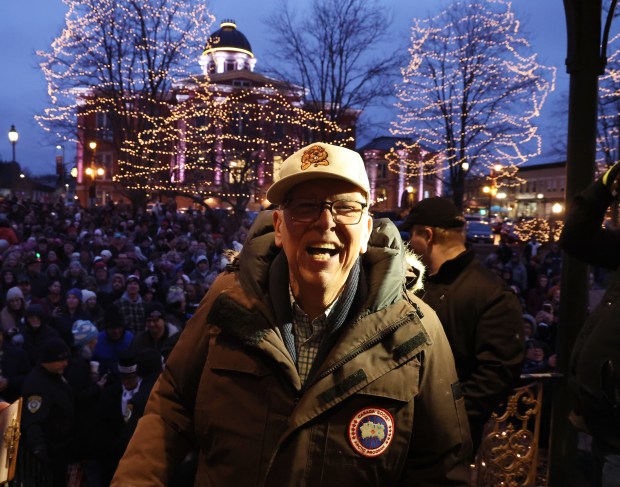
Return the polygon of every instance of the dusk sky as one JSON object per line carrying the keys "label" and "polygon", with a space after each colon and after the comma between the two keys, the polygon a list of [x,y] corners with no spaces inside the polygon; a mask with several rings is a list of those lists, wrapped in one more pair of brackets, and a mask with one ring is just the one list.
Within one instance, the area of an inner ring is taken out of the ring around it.
{"label": "dusk sky", "polygon": [[[33,118],[48,105],[47,87],[34,51],[41,49],[48,50],[52,40],[62,32],[66,8],[61,0],[27,0],[17,1],[5,0],[0,3],[0,62],[4,69],[0,82],[0,160],[10,161],[13,155],[7,133],[13,123],[20,134],[16,149],[16,160],[34,174],[53,173],[58,140],[43,130]],[[557,153],[552,154],[552,138],[564,139],[566,115],[560,115],[561,105],[567,99],[568,81],[564,63],[566,55],[566,33],[563,0],[513,0],[513,8],[527,31],[534,51],[539,53],[539,63],[557,67],[556,90],[548,99],[539,123],[543,137],[543,155],[535,162],[551,162],[559,159]],[[269,57],[269,41],[268,29],[262,21],[279,3],[275,0],[258,1],[254,0],[209,0],[208,6],[217,19],[210,31],[216,30],[222,19],[231,18],[236,21],[238,29],[244,33],[250,42],[257,60],[256,71],[261,71]],[[439,11],[438,6],[445,4],[436,0],[381,0],[381,4],[395,12],[392,31],[395,44],[406,45],[412,17],[424,18]],[[386,121],[374,136],[389,135],[389,115],[384,112],[376,116]],[[305,5],[309,0],[296,0],[293,5]],[[67,147],[67,160],[73,152],[71,147]],[[359,146],[366,141],[358,141]]]}

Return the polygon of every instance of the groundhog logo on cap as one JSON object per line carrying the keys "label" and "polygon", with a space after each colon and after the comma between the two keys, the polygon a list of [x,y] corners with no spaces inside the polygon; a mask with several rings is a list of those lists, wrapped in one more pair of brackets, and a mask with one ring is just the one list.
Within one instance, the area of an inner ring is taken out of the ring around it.
{"label": "groundhog logo on cap", "polygon": [[301,170],[307,170],[312,164],[316,167],[320,165],[328,166],[329,162],[327,159],[328,155],[326,150],[322,146],[314,145],[309,148],[303,153],[302,158]]}

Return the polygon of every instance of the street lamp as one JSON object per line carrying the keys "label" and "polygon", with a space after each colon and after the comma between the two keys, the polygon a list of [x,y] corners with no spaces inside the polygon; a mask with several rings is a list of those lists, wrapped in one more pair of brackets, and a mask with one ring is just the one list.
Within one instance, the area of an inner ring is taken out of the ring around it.
{"label": "street lamp", "polygon": [[484,186],[482,189],[483,193],[487,194],[489,195],[488,208],[488,218],[490,224],[491,222],[491,215],[493,202],[493,198],[497,193],[497,186],[496,188],[494,184],[493,186]]}
{"label": "street lamp", "polygon": [[16,162],[15,150],[17,141],[18,141],[19,135],[14,125],[11,125],[11,127],[8,133],[8,138],[12,145],[12,162]]}

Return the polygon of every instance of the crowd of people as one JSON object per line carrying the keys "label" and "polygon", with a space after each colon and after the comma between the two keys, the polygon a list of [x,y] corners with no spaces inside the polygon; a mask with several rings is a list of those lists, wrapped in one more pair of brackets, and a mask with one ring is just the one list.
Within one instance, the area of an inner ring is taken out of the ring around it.
{"label": "crowd of people", "polygon": [[[237,226],[218,219],[209,209],[178,212],[174,202],[156,204],[151,211],[134,211],[123,203],[87,209],[74,205],[14,200],[0,201],[0,399],[10,403],[23,396],[24,404],[22,418],[25,448],[48,472],[54,485],[66,485],[67,471],[82,478],[84,486],[108,486],[144,411],[150,393],[188,321],[193,316],[206,292],[243,247],[252,222],[248,217]],[[413,209],[403,229],[411,233],[409,244],[427,268],[424,290],[416,293],[438,314],[454,354],[455,364],[465,400],[475,452],[480,443],[483,425],[496,405],[504,399],[521,373],[547,372],[555,369],[555,340],[558,328],[562,253],[556,243],[542,245],[534,239],[526,243],[500,243],[492,252],[479,256],[484,272],[473,264],[475,249],[466,249],[462,229],[466,222],[445,200],[433,198]],[[476,282],[470,293],[455,299],[458,274]],[[498,343],[499,356],[488,357],[488,343]],[[346,211],[328,204],[333,219]],[[291,354],[302,353],[304,345],[296,342]],[[303,218],[308,208],[293,208]],[[497,334],[499,319],[505,335]],[[452,385],[455,399],[462,393]],[[463,328],[464,315],[472,324]],[[314,254],[333,252],[316,248]],[[450,301],[443,298],[452,292]]]}
{"label": "crowd of people", "polygon": [[562,263],[562,253],[556,242],[542,245],[534,238],[525,244],[509,245],[501,242],[494,252],[488,255],[485,260],[485,264],[502,278],[519,300],[521,304],[526,350],[526,356],[523,366],[523,373],[536,373],[552,371],[556,365],[556,339],[559,322],[560,282]]}
{"label": "crowd of people", "polygon": [[66,472],[79,465],[78,474],[88,478],[88,485],[109,485],[112,475],[145,405],[151,388],[178,337],[217,275],[225,268],[234,252],[239,251],[250,224],[248,219],[234,229],[207,210],[178,212],[174,203],[154,205],[153,211],[132,213],[125,204],[114,204],[88,209],[59,202],[52,204],[5,199],[0,205],[0,398],[9,403],[23,396],[24,450],[33,455],[54,480],[52,485],[65,485]]}

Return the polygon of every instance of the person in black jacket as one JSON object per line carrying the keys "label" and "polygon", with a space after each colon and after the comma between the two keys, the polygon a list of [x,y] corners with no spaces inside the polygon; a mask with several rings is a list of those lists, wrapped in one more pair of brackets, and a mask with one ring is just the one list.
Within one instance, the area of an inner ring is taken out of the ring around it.
{"label": "person in black jacket", "polygon": [[48,324],[48,317],[43,307],[38,304],[31,304],[26,310],[24,320],[20,328],[20,333],[23,338],[23,350],[27,353],[31,366],[36,365],[39,360],[42,349],[50,339],[60,337],[57,331]]}
{"label": "person in black jacket", "polygon": [[39,364],[30,372],[23,384],[22,392],[25,402],[22,412],[22,428],[26,448],[52,472],[54,487],[65,486],[68,466],[75,460],[76,437],[75,432],[75,411],[73,391],[63,376],[64,371],[68,364],[69,348],[62,339],[56,337],[49,340],[43,348]]}
{"label": "person in black jacket", "polygon": [[570,418],[577,427],[589,433],[593,437],[592,450],[598,462],[597,485],[604,487],[617,486],[620,473],[620,230],[603,227],[603,222],[608,208],[618,201],[620,193],[620,164],[617,163],[600,178],[575,197],[566,218],[559,244],[567,253],[589,264],[615,271],[614,276],[603,297],[587,318],[577,338],[572,352],[568,373],[569,383],[573,385],[577,401],[576,408]]}
{"label": "person in black jacket", "polygon": [[484,425],[492,413],[507,397],[518,382],[524,357],[522,310],[518,299],[501,279],[478,261],[473,250],[465,247],[465,219],[450,200],[437,196],[420,201],[413,208],[399,229],[410,232],[409,244],[425,265],[428,271],[421,298],[435,310],[443,326],[453,351],[457,371],[465,401],[475,453],[481,442]]}
{"label": "person in black jacket", "polygon": [[129,350],[122,353],[118,363],[119,379],[106,384],[103,391],[97,416],[97,420],[94,425],[97,432],[97,449],[99,464],[101,468],[102,485],[109,485],[113,474],[135,430],[139,419],[143,416],[145,407],[151,391],[163,368],[162,356],[158,350],[146,348],[135,354]]}
{"label": "person in black jacket", "polygon": [[27,353],[22,349],[11,345],[5,342],[5,335],[0,332],[0,400],[12,403],[20,397],[20,391],[24,380],[30,371],[31,367]]}
{"label": "person in black jacket", "polygon": [[162,303],[154,301],[146,304],[145,309],[146,318],[145,319],[146,325],[145,330],[137,333],[134,337],[131,343],[130,348],[136,355],[143,350],[148,349],[154,349],[158,351],[163,359],[166,360],[180,336],[179,329],[172,324],[166,321],[165,309]]}

